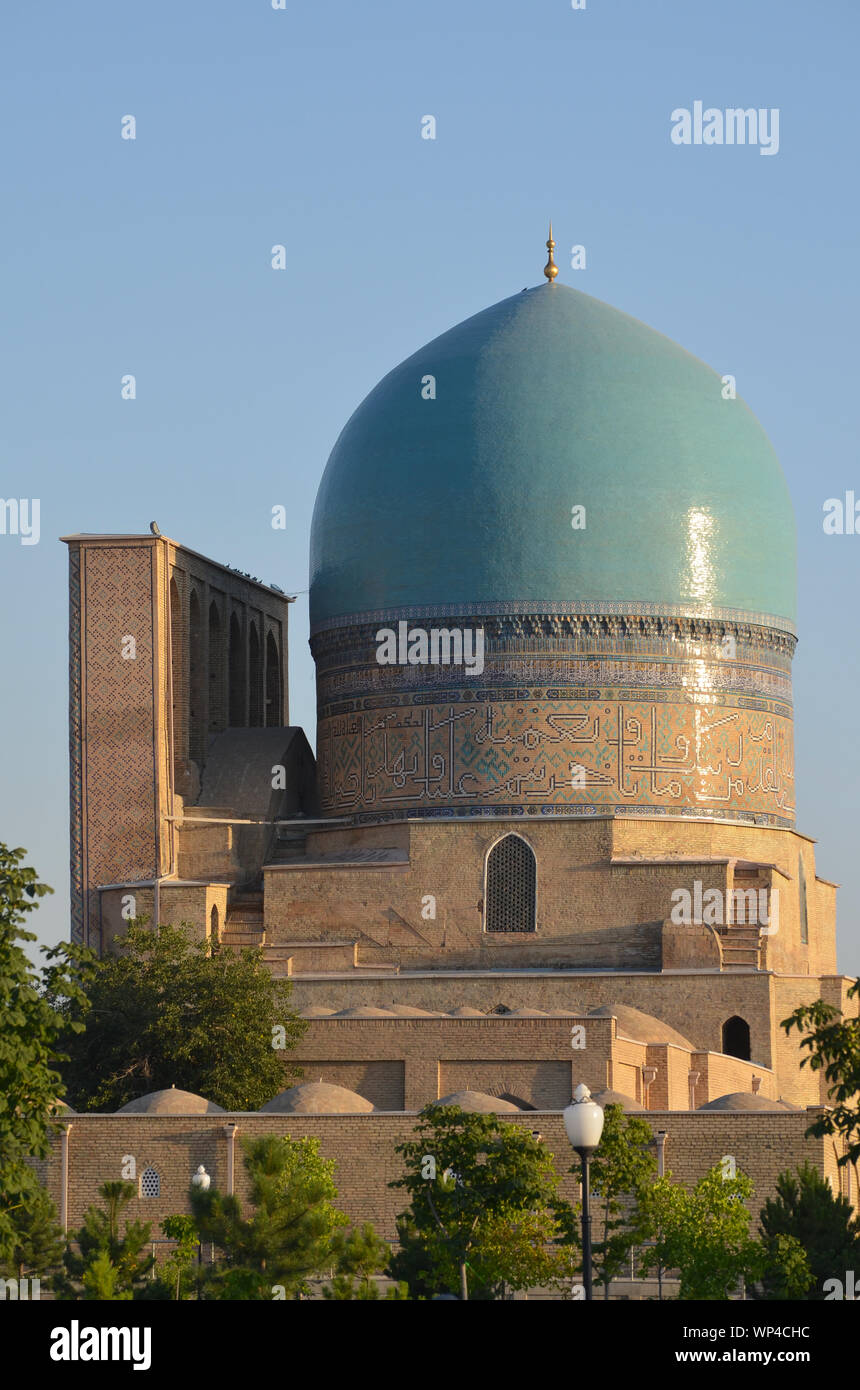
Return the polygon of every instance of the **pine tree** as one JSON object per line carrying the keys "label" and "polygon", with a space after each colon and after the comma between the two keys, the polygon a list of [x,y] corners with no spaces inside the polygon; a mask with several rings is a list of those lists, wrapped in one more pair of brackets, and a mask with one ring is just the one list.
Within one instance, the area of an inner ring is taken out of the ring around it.
{"label": "pine tree", "polygon": [[[332,1258],[336,1271],[329,1285],[323,1288],[323,1298],[333,1301],[374,1301],[380,1298],[379,1288],[373,1277],[384,1269],[389,1258],[389,1246],[377,1234],[370,1222],[346,1234],[337,1231],[332,1242]],[[392,1299],[403,1297],[403,1292],[400,1288],[389,1291],[385,1298]]]}
{"label": "pine tree", "polygon": [[151,1226],[138,1221],[126,1222],[124,1232],[120,1234],[120,1218],[135,1194],[135,1185],[129,1182],[113,1181],[102,1184],[98,1191],[104,1202],[103,1209],[92,1206],[86,1212],[83,1226],[74,1236],[64,1255],[65,1272],[56,1278],[55,1287],[59,1298],[66,1301],[97,1298],[109,1301],[129,1300],[142,1287],[154,1264],[154,1256],[142,1254],[151,1237]]}
{"label": "pine tree", "polygon": [[0,1263],[0,1276],[21,1279],[37,1276],[45,1283],[61,1265],[65,1246],[65,1237],[58,1223],[56,1209],[51,1198],[32,1173],[32,1190],[27,1190],[26,1199],[7,1213],[12,1228],[11,1243],[7,1245],[6,1257]]}
{"label": "pine tree", "polygon": [[[805,1251],[814,1283],[803,1297],[816,1301],[824,1299],[823,1281],[833,1277],[844,1277],[846,1270],[860,1268],[860,1219],[854,1216],[850,1202],[845,1198],[834,1194],[828,1182],[812,1165],[805,1163],[794,1173],[785,1170],[776,1180],[777,1196],[767,1200],[759,1215],[765,1248],[776,1253],[780,1237],[793,1237]],[[781,1282],[777,1271],[770,1271],[764,1278],[758,1297],[771,1298],[780,1294]]]}
{"label": "pine tree", "polygon": [[338,1194],[333,1179],[335,1163],[319,1156],[319,1140],[269,1137],[243,1144],[245,1167],[251,1181],[252,1214],[245,1218],[238,1198],[211,1189],[205,1192],[192,1188],[190,1198],[200,1240],[213,1243],[222,1254],[214,1269],[208,1270],[204,1297],[259,1300],[275,1298],[274,1289],[279,1288],[282,1297],[297,1297],[306,1290],[308,1278],[332,1266],[332,1240],[338,1227],[348,1225],[348,1218],[332,1205]]}

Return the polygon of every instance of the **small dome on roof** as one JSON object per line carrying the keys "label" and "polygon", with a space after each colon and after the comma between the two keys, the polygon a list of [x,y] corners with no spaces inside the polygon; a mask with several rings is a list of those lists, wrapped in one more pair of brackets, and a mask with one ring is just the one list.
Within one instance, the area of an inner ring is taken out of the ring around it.
{"label": "small dome on roof", "polygon": [[333,1084],[321,1082],[303,1083],[286,1089],[260,1107],[260,1113],[297,1114],[361,1114],[374,1112],[374,1107],[369,1100],[350,1090]]}
{"label": "small dome on roof", "polygon": [[644,1106],[631,1097],[611,1089],[604,1089],[592,1095],[592,1099],[605,1109],[609,1105],[620,1105],[624,1111],[630,1113],[646,1113]]}
{"label": "small dome on roof", "polygon": [[549,1016],[544,1011],[536,1009],[526,1008],[522,1008],[509,1011],[508,1017],[517,1018],[541,1018]]}
{"label": "small dome on roof", "polygon": [[523,1113],[520,1107],[508,1101],[473,1090],[464,1090],[449,1094],[433,1102],[433,1106],[459,1106],[462,1110],[475,1113],[487,1113],[506,1112]]}
{"label": "small dome on roof", "polygon": [[362,1006],[354,1006],[337,1012],[333,1016],[339,1018],[390,1018],[393,1016],[390,1010],[374,1006],[364,1005]]}
{"label": "small dome on roof", "polygon": [[333,1016],[336,1012],[335,1010],[318,1006],[312,1006],[301,1011],[301,1017],[308,1019],[320,1018]]}
{"label": "small dome on roof", "polygon": [[673,1044],[691,1051],[695,1050],[694,1045],[686,1038],[668,1024],[657,1018],[625,1004],[608,1004],[589,1011],[588,1017],[616,1017],[618,1025],[618,1032],[636,1041],[655,1044]]}
{"label": "small dome on roof", "polygon": [[120,1108],[116,1113],[121,1114],[156,1114],[191,1115],[219,1113],[226,1113],[224,1108],[199,1095],[171,1086],[170,1088],[149,1093],[134,1099]]}
{"label": "small dome on roof", "polygon": [[769,1098],[749,1092],[728,1093],[698,1107],[699,1111],[759,1111],[783,1111],[797,1108],[784,1101]]}
{"label": "small dome on roof", "polygon": [[441,1017],[442,1015],[434,1011],[429,1011],[416,1006],[404,1005],[391,1005],[387,1007],[389,1013],[397,1017]]}

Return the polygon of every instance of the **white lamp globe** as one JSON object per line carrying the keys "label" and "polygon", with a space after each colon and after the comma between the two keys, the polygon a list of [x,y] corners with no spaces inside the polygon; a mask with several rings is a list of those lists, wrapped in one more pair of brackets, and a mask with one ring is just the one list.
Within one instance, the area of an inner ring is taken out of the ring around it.
{"label": "white lamp globe", "polygon": [[563,1117],[567,1135],[573,1149],[578,1152],[593,1152],[599,1145],[604,1123],[604,1113],[602,1107],[596,1102],[592,1100],[590,1091],[584,1084],[580,1084],[575,1090],[573,1099],[563,1112]]}
{"label": "white lamp globe", "polygon": [[196,1172],[192,1177],[191,1182],[192,1186],[202,1191],[208,1190],[211,1183],[211,1177],[206,1171],[204,1165],[200,1164]]}

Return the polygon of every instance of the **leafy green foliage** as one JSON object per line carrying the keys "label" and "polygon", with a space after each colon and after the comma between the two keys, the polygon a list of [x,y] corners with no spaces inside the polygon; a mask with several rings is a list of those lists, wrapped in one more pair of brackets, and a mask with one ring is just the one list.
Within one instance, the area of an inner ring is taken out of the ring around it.
{"label": "leafy green foliage", "polygon": [[195,1267],[199,1246],[195,1219],[191,1216],[179,1214],[166,1217],[160,1224],[160,1229],[165,1237],[176,1242],[173,1250],[155,1271],[155,1276],[139,1296],[149,1301],[182,1301],[192,1297],[198,1284]]}
{"label": "leafy green foliage", "polygon": [[798,1300],[811,1296],[808,1291],[814,1284],[814,1277],[810,1269],[806,1251],[795,1236],[780,1234],[762,1240],[763,1254],[760,1283],[752,1286],[752,1298],[775,1301]]}
{"label": "leafy green foliage", "polygon": [[291,982],[272,978],[257,949],[235,953],[192,940],[188,926],[163,926],[152,932],[139,920],[130,924],[119,951],[97,960],[88,989],[90,1007],[84,1032],[78,1027],[84,1015],[77,1000],[70,1000],[61,1010],[69,1029],[62,1039],[70,1058],[64,1072],[74,1109],[114,1111],[137,1096],[172,1086],[201,1094],[228,1110],[255,1110],[288,1084],[292,1075],[272,1044],[274,1026],[283,1026],[287,1048],[294,1046],[307,1025],[290,1008]]}
{"label": "leafy green foliage", "polygon": [[141,1290],[154,1264],[154,1256],[142,1254],[150,1238],[151,1226],[138,1221],[126,1222],[124,1233],[120,1234],[120,1218],[137,1191],[131,1182],[115,1181],[102,1184],[99,1191],[105,1207],[91,1206],[86,1213],[83,1227],[74,1235],[64,1254],[65,1271],[54,1280],[58,1298],[67,1301],[86,1299],[122,1301],[131,1299]]}
{"label": "leafy green foliage", "polygon": [[[802,1058],[801,1066],[809,1066],[812,1071],[823,1071],[829,1087],[829,1099],[835,1103],[832,1108],[814,1120],[806,1133],[818,1137],[836,1134],[843,1136],[848,1151],[837,1159],[840,1164],[857,1163],[860,1158],[860,1017],[843,1016],[841,1011],[819,999],[812,1004],[799,1007],[781,1025],[788,1035],[794,1027],[802,1034],[800,1045],[808,1054]],[[860,999],[860,979],[854,981],[848,991],[848,999]]]}
{"label": "leafy green foliage", "polygon": [[214,1269],[208,1271],[203,1293],[206,1298],[272,1299],[274,1286],[283,1286],[286,1295],[294,1297],[305,1291],[309,1277],[333,1265],[333,1239],[338,1227],[348,1225],[348,1218],[332,1205],[338,1194],[333,1179],[335,1162],[319,1156],[319,1140],[268,1137],[244,1144],[244,1162],[251,1184],[252,1216],[243,1217],[239,1199],[211,1189],[205,1192],[191,1188],[191,1202],[199,1239],[214,1243],[221,1255]]}
{"label": "leafy green foliage", "polygon": [[[526,1128],[500,1122],[495,1115],[466,1113],[457,1106],[428,1106],[421,1112],[415,1138],[397,1147],[405,1162],[405,1175],[389,1185],[406,1189],[412,1202],[397,1222],[401,1249],[388,1266],[393,1277],[407,1281],[412,1297],[426,1297],[447,1290],[468,1299],[470,1283],[473,1297],[496,1297],[504,1284],[514,1289],[549,1282],[561,1277],[565,1256],[552,1246],[558,1234],[558,1180],[549,1155]],[[424,1177],[426,1155],[434,1158],[436,1177]]]}
{"label": "leafy green foliage", "polygon": [[[763,1240],[769,1259],[760,1290],[754,1295],[767,1299],[782,1297],[805,1297],[811,1300],[822,1300],[825,1296],[823,1286],[825,1279],[844,1276],[845,1271],[860,1267],[860,1219],[855,1216],[847,1198],[835,1195],[826,1179],[810,1164],[804,1164],[795,1174],[785,1171],[777,1179],[777,1196],[766,1201],[760,1215]],[[790,1294],[785,1292],[786,1271],[780,1261],[780,1254],[791,1250],[784,1243],[793,1240],[805,1254],[810,1277],[804,1290]]]}
{"label": "leafy green foliage", "polygon": [[62,996],[83,1015],[88,1007],[82,986],[94,954],[68,944],[41,951],[48,963],[39,971],[32,966],[20,943],[36,941],[35,934],[22,928],[26,915],[37,908],[39,899],[53,890],[39,881],[35,870],[21,865],[27,851],[0,843],[0,1110],[0,1264],[14,1265],[23,1250],[28,1228],[44,1217],[41,1189],[27,1158],[47,1156],[63,1090],[59,1066],[64,1062],[61,1021],[52,1006],[52,999]]}
{"label": "leafy green foliage", "polygon": [[645,1255],[645,1267],[678,1270],[680,1277],[680,1299],[685,1300],[728,1300],[742,1277],[755,1278],[761,1273],[762,1253],[759,1243],[749,1236],[750,1214],[744,1203],[751,1197],[753,1189],[750,1179],[742,1173],[724,1180],[718,1165],[698,1181],[692,1192],[662,1176],[642,1191],[640,1200],[643,1217],[656,1243]]}

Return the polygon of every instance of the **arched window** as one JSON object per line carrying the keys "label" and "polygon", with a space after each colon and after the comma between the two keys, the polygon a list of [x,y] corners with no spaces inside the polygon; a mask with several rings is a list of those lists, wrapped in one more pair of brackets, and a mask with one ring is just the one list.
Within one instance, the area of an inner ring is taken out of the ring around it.
{"label": "arched window", "polygon": [[528,843],[518,835],[511,833],[493,845],[487,859],[485,898],[485,930],[489,932],[534,932],[536,928],[536,862],[534,854]]}
{"label": "arched window", "polygon": [[798,881],[800,938],[801,944],[808,944],[808,926],[807,893],[805,871],[802,856],[798,854]]}
{"label": "arched window", "polygon": [[273,635],[270,631],[266,638],[266,714],[265,721],[267,727],[281,727],[283,719],[282,707],[280,658],[277,644]]}
{"label": "arched window", "polygon": [[229,636],[229,727],[245,727],[246,706],[245,693],[245,656],[240,623],[235,612],[230,617]]}
{"label": "arched window", "polygon": [[174,762],[186,756],[184,723],[185,703],[183,699],[184,683],[183,657],[185,648],[183,641],[181,599],[175,577],[171,577],[169,587],[170,603],[171,651],[171,676],[174,752]]}
{"label": "arched window", "polygon": [[252,621],[249,630],[249,727],[260,727],[263,723],[263,689],[262,666],[262,651],[256,623]]}
{"label": "arched window", "polygon": [[213,944],[219,943],[219,916],[217,906],[213,904],[210,914],[210,939]]}
{"label": "arched window", "polygon": [[200,602],[196,590],[192,589],[190,597],[189,614],[189,756],[196,761],[201,761],[205,748],[204,705],[205,701],[203,657],[203,628]]}
{"label": "arched window", "polygon": [[223,656],[221,640],[221,620],[216,602],[212,601],[209,608],[208,622],[209,632],[209,732],[221,732],[225,726],[223,702]]}
{"label": "arched window", "polygon": [[140,1196],[143,1198],[152,1198],[160,1196],[160,1179],[159,1175],[155,1169],[151,1167],[147,1167],[141,1174],[140,1179]]}
{"label": "arched window", "polygon": [[751,1050],[750,1029],[748,1023],[739,1016],[732,1016],[722,1025],[722,1052],[727,1055],[736,1057],[747,1061],[751,1060]]}

